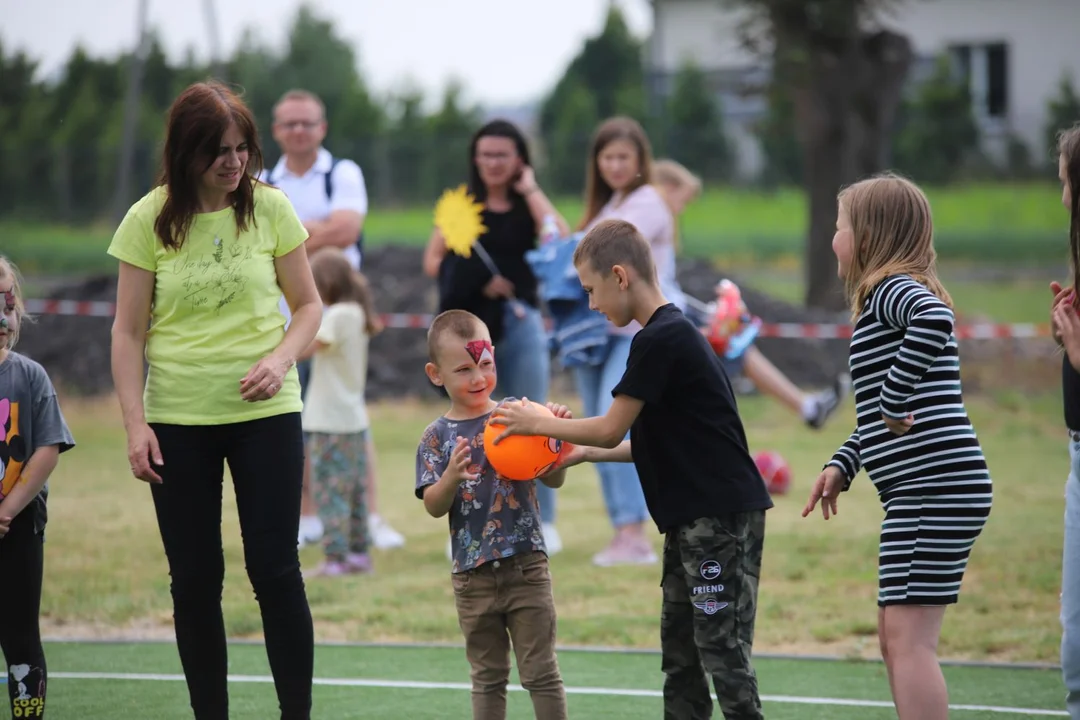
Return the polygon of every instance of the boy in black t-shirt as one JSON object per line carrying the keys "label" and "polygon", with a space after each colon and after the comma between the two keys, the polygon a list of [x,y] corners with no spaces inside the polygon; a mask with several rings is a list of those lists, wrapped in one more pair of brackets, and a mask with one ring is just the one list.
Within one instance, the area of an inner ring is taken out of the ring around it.
{"label": "boy in black t-shirt", "polygon": [[[711,674],[725,719],[763,718],[751,654],[766,512],[773,504],[749,451],[730,382],[706,339],[660,291],[649,246],[632,224],[614,219],[599,224],[578,244],[573,261],[592,306],[621,328],[636,320],[643,328],[634,336],[625,373],[613,391],[614,402],[606,415],[581,419],[545,418],[525,402],[505,404],[492,414],[491,424],[506,426],[499,438],[513,434],[550,436],[577,445],[563,461],[566,466],[584,462],[634,462],[653,518],[664,537],[662,640],[666,718],[706,718],[712,707],[706,673]],[[629,428],[630,441],[621,441]]]}

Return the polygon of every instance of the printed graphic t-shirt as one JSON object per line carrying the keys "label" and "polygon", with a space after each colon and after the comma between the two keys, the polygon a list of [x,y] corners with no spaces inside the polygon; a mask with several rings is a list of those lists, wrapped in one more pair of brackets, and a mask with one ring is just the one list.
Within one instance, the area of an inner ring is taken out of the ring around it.
{"label": "printed graphic t-shirt", "polygon": [[[12,350],[0,365],[0,478],[0,500],[7,496],[19,481],[25,465],[38,448],[57,445],[61,454],[74,447],[75,443],[60,409],[52,383],[40,364]],[[35,533],[42,533],[47,519],[46,506],[48,484],[22,512],[33,513]]]}
{"label": "printed graphic t-shirt", "polygon": [[238,233],[233,209],[197,214],[181,250],[165,250],[153,227],[166,198],[167,190],[159,185],[132,206],[118,228],[107,252],[114,257],[156,275],[146,350],[149,367],[144,395],[146,421],[188,425],[211,425],[247,421],[302,410],[298,375],[295,368],[290,369],[279,392],[269,401],[245,402],[240,395],[240,382],[252,366],[275,349],[285,335],[285,319],[277,306],[281,295],[274,260],[300,247],[309,235],[284,194],[277,189],[258,183],[255,189],[255,219],[244,233]]}
{"label": "printed graphic t-shirt", "polygon": [[422,500],[425,488],[436,483],[445,470],[458,437],[469,438],[472,463],[469,472],[478,476],[476,480],[467,481],[460,486],[449,514],[454,573],[465,572],[500,558],[536,551],[546,552],[536,494],[535,481],[512,481],[499,477],[485,456],[483,432],[489,413],[477,418],[458,421],[440,417],[428,426],[418,447],[416,461],[416,496]]}

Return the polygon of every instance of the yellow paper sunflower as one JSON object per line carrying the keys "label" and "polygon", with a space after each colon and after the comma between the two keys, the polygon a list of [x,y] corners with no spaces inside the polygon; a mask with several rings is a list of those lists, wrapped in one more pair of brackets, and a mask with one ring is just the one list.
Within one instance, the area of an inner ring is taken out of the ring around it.
{"label": "yellow paper sunflower", "polygon": [[479,203],[469,194],[465,185],[460,185],[456,189],[444,191],[436,205],[434,215],[435,226],[439,229],[444,238],[447,249],[463,257],[467,258],[471,256],[473,246],[481,234],[487,231],[482,221],[483,204]]}

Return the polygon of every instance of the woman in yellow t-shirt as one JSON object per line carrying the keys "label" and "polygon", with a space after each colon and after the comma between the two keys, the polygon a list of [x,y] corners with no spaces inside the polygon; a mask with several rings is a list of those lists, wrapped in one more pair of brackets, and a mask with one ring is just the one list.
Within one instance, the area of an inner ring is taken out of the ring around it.
{"label": "woman in yellow t-shirt", "polygon": [[[228,708],[226,642],[221,603],[224,567],[220,526],[224,467],[227,462],[232,476],[244,546],[246,568],[259,605],[282,718],[310,718],[313,663],[313,627],[299,564],[297,541],[304,456],[300,390],[294,360],[311,342],[320,323],[321,306],[303,246],[308,234],[283,193],[255,180],[263,162],[255,124],[249,109],[224,85],[200,82],[184,90],[169,111],[160,184],[132,206],[116,231],[108,253],[119,260],[117,311],[113,329],[112,372],[126,427],[131,472],[150,486],[169,567],[177,642],[196,719],[226,717]],[[277,302],[283,293],[293,314],[288,329]]]}

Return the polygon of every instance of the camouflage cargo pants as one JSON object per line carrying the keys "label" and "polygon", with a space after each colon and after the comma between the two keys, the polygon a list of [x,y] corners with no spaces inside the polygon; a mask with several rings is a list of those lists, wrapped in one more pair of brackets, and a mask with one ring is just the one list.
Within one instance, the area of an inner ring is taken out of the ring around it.
{"label": "camouflage cargo pants", "polygon": [[665,720],[703,720],[712,716],[712,701],[707,678],[711,676],[725,720],[756,720],[763,717],[751,655],[765,527],[765,510],[700,519],[666,533],[663,561],[663,602],[661,624],[662,668],[666,676],[664,688]]}

